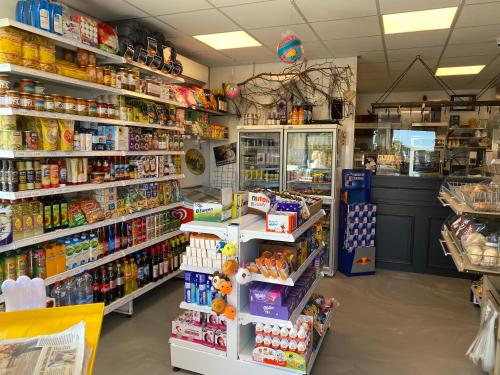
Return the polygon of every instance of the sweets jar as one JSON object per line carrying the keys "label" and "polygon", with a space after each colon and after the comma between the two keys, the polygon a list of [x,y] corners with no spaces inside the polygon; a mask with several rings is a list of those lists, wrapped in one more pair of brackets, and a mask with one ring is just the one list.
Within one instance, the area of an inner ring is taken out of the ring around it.
{"label": "sweets jar", "polygon": [[49,95],[46,95],[44,96],[45,100],[45,111],[50,112],[54,112],[55,108],[54,107],[54,102],[53,97]]}
{"label": "sweets jar", "polygon": [[23,92],[21,93],[20,94],[20,108],[30,110],[33,108],[32,97],[33,96],[29,93],[25,93]]}
{"label": "sweets jar", "polygon": [[77,98],[76,101],[76,111],[78,115],[83,116],[87,116],[88,114],[88,105],[87,100],[86,100],[82,98]]}
{"label": "sweets jar", "polygon": [[21,79],[20,83],[19,84],[19,91],[22,92],[31,93],[31,94],[35,93],[35,85],[33,81],[29,79]]}
{"label": "sweets jar", "polygon": [[45,111],[45,101],[44,96],[38,94],[34,94],[32,97],[33,103],[33,109],[37,111]]}
{"label": "sweets jar", "polygon": [[98,84],[103,84],[104,80],[104,73],[102,68],[101,67],[97,67],[95,68],[96,74],[96,81],[94,81]]}
{"label": "sweets jar", "polygon": [[103,84],[107,86],[110,86],[111,84],[111,76],[110,69],[108,68],[104,68],[103,71]]}
{"label": "sweets jar", "polygon": [[70,96],[65,96],[63,100],[64,102],[64,112],[67,114],[76,114],[76,99]]}
{"label": "sweets jar", "polygon": [[107,112],[107,118],[114,119],[115,117],[115,106],[112,104],[107,104],[107,109],[106,114]]}
{"label": "sweets jar", "polygon": [[56,94],[52,94],[54,95],[51,95],[53,100],[54,112],[60,113],[64,113],[65,111],[63,98],[60,96]]}
{"label": "sweets jar", "polygon": [[7,90],[10,90],[10,83],[9,76],[4,74],[0,74],[0,95],[4,95]]}
{"label": "sweets jar", "polygon": [[20,104],[20,95],[17,91],[13,90],[8,90],[5,92],[3,104],[5,107],[18,108],[19,108]]}
{"label": "sweets jar", "polygon": [[89,81],[92,82],[96,82],[97,78],[95,65],[87,65],[86,68],[86,72],[88,76]]}
{"label": "sweets jar", "polygon": [[98,113],[97,104],[95,100],[89,100],[87,101],[88,109],[88,115],[93,117],[97,117],[98,115]]}
{"label": "sweets jar", "polygon": [[106,104],[102,102],[98,102],[97,105],[97,117],[102,118],[106,118],[107,116],[107,106]]}

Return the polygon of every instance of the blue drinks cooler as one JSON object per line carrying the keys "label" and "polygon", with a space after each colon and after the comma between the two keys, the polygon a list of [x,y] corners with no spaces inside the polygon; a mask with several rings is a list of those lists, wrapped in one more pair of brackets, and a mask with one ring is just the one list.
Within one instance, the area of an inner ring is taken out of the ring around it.
{"label": "blue drinks cooler", "polygon": [[377,216],[376,205],[371,204],[371,170],[364,170],[346,169],[342,171],[342,183],[340,204],[339,211],[339,270],[347,276],[372,275],[375,273],[375,254],[376,224]]}

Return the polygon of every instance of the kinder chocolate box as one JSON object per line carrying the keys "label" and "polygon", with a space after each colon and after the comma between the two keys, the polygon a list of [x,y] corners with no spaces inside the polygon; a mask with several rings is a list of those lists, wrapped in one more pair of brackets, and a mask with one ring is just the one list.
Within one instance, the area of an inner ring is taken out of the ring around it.
{"label": "kinder chocolate box", "polygon": [[274,214],[268,214],[266,217],[266,231],[270,232],[285,233],[292,233],[296,229],[297,225],[297,217],[298,217],[296,212],[281,212]]}
{"label": "kinder chocolate box", "polygon": [[284,302],[286,298],[289,291],[288,287],[282,285],[254,282],[250,286],[249,290],[250,294],[250,302],[259,303],[264,303],[281,306]]}

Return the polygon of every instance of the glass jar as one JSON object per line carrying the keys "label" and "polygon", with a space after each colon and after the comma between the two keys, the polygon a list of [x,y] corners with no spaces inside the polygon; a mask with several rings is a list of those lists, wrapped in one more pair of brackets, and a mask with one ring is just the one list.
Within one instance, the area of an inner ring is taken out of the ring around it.
{"label": "glass jar", "polygon": [[54,112],[60,113],[64,113],[65,111],[64,102],[62,97],[56,94],[54,94],[50,96],[52,96],[54,108]]}
{"label": "glass jar", "polygon": [[33,108],[32,95],[29,93],[20,93],[20,103],[19,101],[20,108],[28,110],[32,110]]}
{"label": "glass jar", "polygon": [[133,70],[129,69],[131,70],[128,70],[127,77],[128,90],[133,91],[137,90],[136,89],[136,87],[135,76]]}
{"label": "glass jar", "polygon": [[19,91],[22,92],[31,93],[31,94],[35,93],[34,83],[32,80],[28,79],[21,79],[20,83],[19,84]]}
{"label": "glass jar", "polygon": [[88,109],[88,115],[92,117],[98,117],[97,104],[95,100],[89,100],[87,101]]}
{"label": "glass jar", "polygon": [[5,92],[4,101],[4,106],[6,107],[15,108],[19,108],[20,104],[20,95],[17,91],[13,90],[8,90]]}
{"label": "glass jar", "polygon": [[109,104],[108,102],[107,107],[107,118],[114,119],[115,117],[115,106],[113,104]]}
{"label": "glass jar", "polygon": [[54,112],[55,110],[53,97],[49,95],[46,95],[44,96],[45,100],[45,111],[50,112]]}
{"label": "glass jar", "polygon": [[77,98],[76,101],[76,111],[78,115],[83,116],[87,116],[88,114],[88,107],[87,100],[86,100],[82,98]]}
{"label": "glass jar", "polygon": [[92,82],[96,82],[97,79],[96,74],[96,69],[95,65],[88,65],[86,66],[86,70],[88,77],[89,81]]}
{"label": "glass jar", "polygon": [[10,83],[9,76],[4,74],[0,74],[0,95],[4,95],[7,90],[10,90]]}
{"label": "glass jar", "polygon": [[117,81],[116,83],[117,76],[116,72],[112,67],[110,70],[110,86],[112,87],[116,87]]}
{"label": "glass jar", "polygon": [[98,102],[97,105],[97,117],[102,118],[107,118],[107,106],[106,104],[102,102]]}
{"label": "glass jar", "polygon": [[43,83],[39,81],[35,81],[34,84],[34,93],[40,95],[45,95],[45,87],[44,83]]}
{"label": "glass jar", "polygon": [[77,53],[76,61],[79,67],[81,67],[81,68],[89,65],[89,52],[86,50],[78,48]]}
{"label": "glass jar", "polygon": [[37,94],[32,95],[33,105],[34,110],[39,111],[45,111],[45,101],[44,96]]}
{"label": "glass jar", "polygon": [[88,52],[88,63],[89,65],[93,65],[95,66],[97,62],[96,61],[96,53],[94,52]]}
{"label": "glass jar", "polygon": [[128,90],[128,74],[126,69],[124,68],[120,68],[117,75],[116,86],[117,88],[121,89]]}
{"label": "glass jar", "polygon": [[98,84],[103,84],[104,79],[104,75],[103,70],[101,67],[97,67],[95,68],[96,74],[96,81],[94,81]]}
{"label": "glass jar", "polygon": [[76,114],[76,99],[70,96],[65,96],[63,100],[64,104],[64,113],[69,114]]}
{"label": "glass jar", "polygon": [[136,92],[141,92],[141,84],[140,71],[137,69],[132,69],[134,77],[134,81],[136,86],[135,89]]}
{"label": "glass jar", "polygon": [[108,68],[103,68],[103,84],[107,86],[110,86],[111,84],[111,80],[110,69]]}

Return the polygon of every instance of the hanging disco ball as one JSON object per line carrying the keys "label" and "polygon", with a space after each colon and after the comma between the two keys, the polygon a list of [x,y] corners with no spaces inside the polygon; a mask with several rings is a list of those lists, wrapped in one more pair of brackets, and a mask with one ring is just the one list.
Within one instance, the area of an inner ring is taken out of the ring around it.
{"label": "hanging disco ball", "polygon": [[301,58],[303,51],[303,46],[301,41],[296,35],[290,35],[283,38],[277,47],[277,54],[281,61],[288,64],[292,64],[296,62]]}

